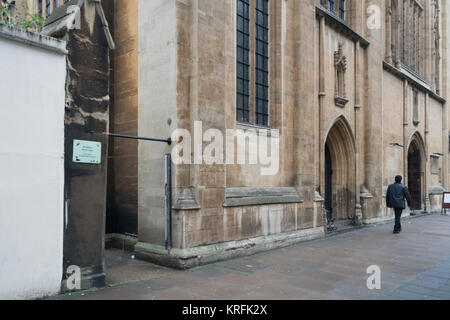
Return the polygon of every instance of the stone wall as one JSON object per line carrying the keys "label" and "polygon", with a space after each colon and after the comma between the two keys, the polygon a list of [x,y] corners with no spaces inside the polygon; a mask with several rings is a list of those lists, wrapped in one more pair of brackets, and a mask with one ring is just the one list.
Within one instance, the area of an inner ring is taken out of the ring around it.
{"label": "stone wall", "polygon": [[[120,134],[137,136],[138,132],[138,37],[137,29],[138,23],[137,0],[125,1],[108,0],[103,3],[116,45],[111,61],[111,99],[110,122],[111,132]],[[109,160],[107,229],[107,233],[137,233],[138,207],[137,193],[138,183],[138,140],[111,138]]]}
{"label": "stone wall", "polygon": [[[414,142],[422,147],[422,200],[424,209],[436,208],[440,190],[448,184],[448,130],[446,101],[436,93],[436,88],[393,63],[386,56],[387,36],[386,1],[349,1],[348,22],[344,23],[319,6],[319,0],[300,1],[271,1],[270,35],[271,79],[270,103],[271,127],[280,130],[280,171],[274,176],[260,176],[258,165],[174,165],[173,189],[174,195],[174,246],[181,250],[279,234],[324,227],[322,208],[325,195],[325,144],[330,144],[336,177],[333,183],[333,202],[339,219],[356,218],[356,222],[371,223],[392,219],[392,212],[386,209],[384,193],[396,174],[401,174],[407,178],[408,147]],[[193,135],[196,121],[202,121],[203,132],[212,127],[223,132],[227,129],[251,129],[255,126],[236,123],[236,0],[179,0],[146,2],[142,0],[138,2],[138,133],[144,136],[167,138],[175,128],[188,129]],[[153,250],[159,254],[146,253],[157,260],[162,256],[165,224],[163,194],[162,157],[171,149],[159,144],[139,143],[138,159],[139,247],[143,256],[145,250]],[[296,204],[254,203],[227,208],[228,192],[236,188],[243,194],[254,188],[263,196],[269,188],[292,188],[299,195]],[[447,88],[447,15],[442,9],[442,61],[443,87]],[[380,8],[381,28],[372,28],[367,25],[369,3]],[[431,154],[441,154],[441,174],[430,174],[430,159]],[[338,93],[341,80],[345,84],[345,96]],[[345,68],[342,80],[336,74],[337,68]],[[428,19],[427,40],[431,39],[431,25]],[[428,67],[432,65],[431,51],[427,55]],[[417,91],[417,109],[413,100]],[[426,79],[433,78],[431,70]]]}
{"label": "stone wall", "polygon": [[[65,191],[65,196],[67,211],[67,219],[64,231],[64,271],[71,265],[80,266],[82,273],[82,289],[104,285],[105,277],[103,266],[103,259],[105,232],[107,158],[108,152],[108,137],[104,134],[109,131],[109,49],[101,21],[93,3],[85,2],[81,10],[81,28],[69,31],[65,36],[68,42],[68,73],[66,81],[65,124],[65,174],[66,178]],[[73,163],[73,139],[101,142],[102,148],[100,164]],[[64,279],[68,276],[64,273]]]}

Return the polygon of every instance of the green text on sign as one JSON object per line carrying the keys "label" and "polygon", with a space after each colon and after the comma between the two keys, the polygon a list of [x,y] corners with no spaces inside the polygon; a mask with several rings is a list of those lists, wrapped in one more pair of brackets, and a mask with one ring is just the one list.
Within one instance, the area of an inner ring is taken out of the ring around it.
{"label": "green text on sign", "polygon": [[77,163],[96,164],[101,164],[101,143],[97,142],[78,140],[73,140],[73,162]]}

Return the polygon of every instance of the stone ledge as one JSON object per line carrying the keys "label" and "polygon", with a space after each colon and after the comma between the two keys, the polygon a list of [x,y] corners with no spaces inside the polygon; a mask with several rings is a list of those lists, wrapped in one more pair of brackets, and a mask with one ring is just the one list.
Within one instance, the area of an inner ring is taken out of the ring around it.
{"label": "stone ledge", "polygon": [[252,206],[257,205],[282,204],[289,203],[302,203],[304,202],[294,187],[277,187],[255,188],[242,187],[238,188],[226,188],[226,199],[223,206],[226,207]]}
{"label": "stone ledge", "polygon": [[64,41],[49,37],[41,34],[28,31],[17,28],[1,23],[0,24],[0,38],[4,38],[44,49],[58,53],[66,55],[68,52],[66,48],[67,43]]}
{"label": "stone ledge", "polygon": [[289,246],[300,242],[313,240],[325,237],[324,227],[308,229],[298,231],[235,241],[221,243],[192,248],[167,250],[162,246],[154,245],[140,242],[136,244],[135,249],[136,258],[165,266],[181,269],[188,269],[197,266],[238,257],[251,255],[260,252]]}
{"label": "stone ledge", "polygon": [[421,90],[429,94],[429,96],[433,98],[442,104],[446,104],[446,99],[445,99],[434,92],[428,84],[419,78],[403,67],[400,68],[400,69],[389,63],[383,60],[383,69],[389,72],[402,80],[407,80],[412,83]]}
{"label": "stone ledge", "polygon": [[334,14],[330,12],[326,9],[321,6],[316,6],[316,16],[323,16],[326,22],[330,25],[337,29],[337,31],[351,39],[353,42],[359,41],[363,48],[367,48],[370,44],[370,42],[362,36],[345,22]]}
{"label": "stone ledge", "polygon": [[134,251],[134,247],[138,241],[137,238],[129,235],[117,234],[118,233],[114,233],[110,234],[106,234],[105,237],[105,249],[115,248],[118,249],[123,249],[127,251],[133,252]]}
{"label": "stone ledge", "polygon": [[428,191],[429,195],[443,195],[446,191],[443,187],[439,186],[432,186],[428,188]]}

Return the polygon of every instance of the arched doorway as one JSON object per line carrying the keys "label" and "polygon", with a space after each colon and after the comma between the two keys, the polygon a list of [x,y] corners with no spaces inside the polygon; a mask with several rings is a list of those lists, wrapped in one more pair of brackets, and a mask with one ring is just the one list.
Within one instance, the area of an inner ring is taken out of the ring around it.
{"label": "arched doorway", "polygon": [[354,140],[350,127],[344,117],[339,117],[334,123],[328,133],[324,148],[325,148],[324,188],[325,194],[325,208],[327,211],[327,218],[329,222],[332,218],[336,221],[350,220],[354,218],[355,214],[356,203],[355,154],[356,154]]}
{"label": "arched doorway", "polygon": [[409,146],[408,151],[408,175],[407,179],[408,186],[411,196],[411,210],[422,210],[423,206],[424,184],[425,151],[423,145],[422,141],[420,136],[416,133],[413,137]]}

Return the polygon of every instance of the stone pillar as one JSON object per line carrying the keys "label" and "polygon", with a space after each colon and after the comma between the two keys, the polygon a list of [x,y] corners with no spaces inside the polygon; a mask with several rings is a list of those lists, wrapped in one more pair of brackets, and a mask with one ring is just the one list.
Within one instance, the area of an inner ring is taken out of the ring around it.
{"label": "stone pillar", "polygon": [[393,21],[391,3],[389,0],[389,4],[386,10],[386,20],[385,47],[386,53],[385,58],[387,62],[392,64],[393,61],[392,56],[392,45],[393,41],[392,36],[392,19]]}
{"label": "stone pillar", "polygon": [[[318,116],[319,124],[319,137],[318,141],[319,151],[319,185],[325,188],[325,179],[324,175],[325,163],[325,147],[324,145],[325,141],[324,132],[325,128],[324,111],[324,107],[326,94],[325,81],[325,18],[321,15],[319,23],[319,98],[319,118]],[[321,190],[321,193],[324,195],[325,190]]]}
{"label": "stone pillar", "polygon": [[[65,120],[65,207],[66,225],[64,229],[63,280],[61,288],[63,292],[68,289],[66,285],[67,278],[66,269],[73,265],[81,267],[81,289],[105,286],[104,257],[105,225],[106,202],[108,153],[108,137],[104,134],[109,131],[109,82],[110,70],[109,49],[106,43],[104,30],[94,4],[87,1],[81,8],[80,14],[81,18],[80,28],[67,31],[66,35],[68,53],[66,92]],[[97,164],[73,161],[74,140],[80,140],[101,143],[101,161]],[[49,35],[60,37],[66,30],[52,34],[52,29],[48,28]]]}
{"label": "stone pillar", "polygon": [[[177,102],[177,40],[176,25],[176,0],[138,0],[138,135],[145,137],[166,138],[170,137],[174,129],[178,127]],[[171,152],[171,148],[166,144],[140,141],[138,147],[138,225],[139,243],[150,244],[164,249],[165,242],[166,218],[165,214],[164,155]],[[177,168],[173,168],[173,177],[177,176]]]}
{"label": "stone pillar", "polygon": [[[447,1],[442,1],[442,54],[443,58],[442,65],[442,84],[443,88],[442,95],[447,101],[449,99],[450,95],[449,69],[450,65],[449,61],[450,57],[449,42],[450,38],[450,23],[449,19],[450,17],[448,12],[449,6]],[[443,113],[442,118],[443,122],[442,129],[442,153],[444,154],[442,168],[442,181],[444,189],[449,190],[449,145],[449,114],[448,101],[443,107]]]}
{"label": "stone pillar", "polygon": [[[373,212],[374,216],[366,218],[373,218],[376,216],[382,216],[383,198],[382,190],[383,184],[383,138],[382,126],[379,125],[383,122],[382,113],[382,104],[383,100],[382,85],[383,68],[382,64],[384,57],[383,29],[370,29],[365,25],[365,31],[366,37],[370,42],[370,47],[366,52],[367,64],[368,68],[366,72],[369,80],[366,84],[366,101],[365,105],[368,107],[364,109],[366,135],[365,136],[365,144],[367,147],[365,161],[366,172],[365,173],[365,185],[374,197],[370,202],[369,207],[369,212]],[[384,11],[386,1],[374,0],[370,4],[379,6]]]}
{"label": "stone pillar", "polygon": [[408,127],[409,123],[408,118],[409,97],[408,90],[408,81],[405,79],[403,82],[403,146],[404,144],[403,153],[403,158],[404,170],[403,174],[404,178],[404,183],[407,184],[408,182],[408,146],[409,148],[408,142],[409,144]]}
{"label": "stone pillar", "polygon": [[[296,96],[294,112],[295,119],[294,126],[295,155],[294,160],[296,164],[296,184],[298,193],[305,198],[305,205],[309,205],[314,203],[315,210],[319,212],[317,225],[320,226],[322,218],[320,197],[316,197],[316,192],[318,192],[320,187],[320,169],[321,143],[319,143],[319,111],[317,95],[318,90],[317,85],[314,81],[311,81],[311,75],[317,73],[315,59],[316,46],[318,40],[315,35],[316,31],[315,1],[310,0],[306,1],[294,1],[295,10],[295,14],[288,14],[293,18],[288,22],[295,28],[292,33],[292,42],[296,43],[295,50],[296,59],[294,60],[296,73],[295,78],[295,91]],[[288,30],[291,30],[291,25],[287,25]],[[305,152],[309,150],[312,152]]]}
{"label": "stone pillar", "polygon": [[424,181],[423,185],[424,191],[424,211],[428,213],[431,212],[431,207],[429,193],[429,182],[431,179],[430,175],[430,171],[428,167],[429,160],[429,156],[428,152],[429,148],[429,132],[430,134],[429,125],[429,95],[427,92],[425,95],[425,135],[424,139],[425,147],[424,154],[425,163],[423,164],[424,172],[423,171]]}
{"label": "stone pillar", "polygon": [[360,173],[360,115],[361,107],[360,88],[361,78],[360,74],[361,72],[360,51],[361,47],[359,41],[355,41],[355,79],[354,77],[355,84],[355,104],[354,108],[355,116],[355,127],[354,131],[355,139],[355,198],[356,207],[355,214],[358,224],[362,222],[363,214],[362,212],[360,190],[361,186]]}

